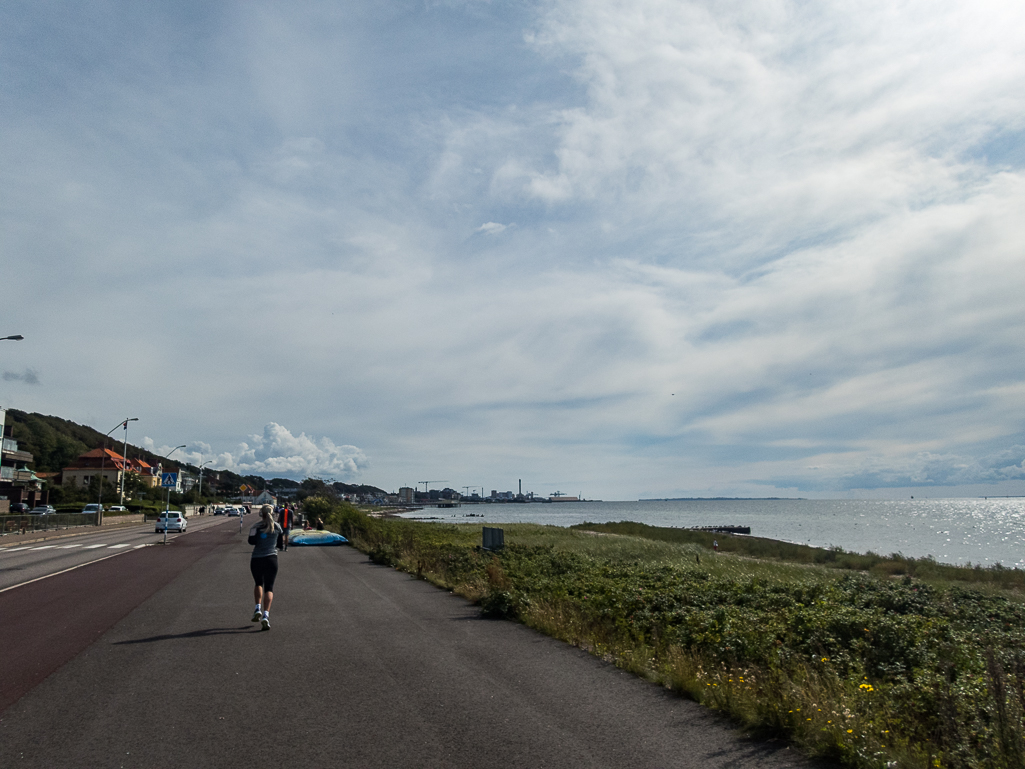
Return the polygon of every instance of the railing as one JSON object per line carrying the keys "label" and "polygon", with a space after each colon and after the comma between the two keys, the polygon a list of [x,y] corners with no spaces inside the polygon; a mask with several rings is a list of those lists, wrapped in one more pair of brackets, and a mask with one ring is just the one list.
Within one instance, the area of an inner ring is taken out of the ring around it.
{"label": "railing", "polygon": [[0,515],[0,536],[28,532],[60,530],[75,527],[96,525],[96,513],[57,513],[48,515],[6,514]]}

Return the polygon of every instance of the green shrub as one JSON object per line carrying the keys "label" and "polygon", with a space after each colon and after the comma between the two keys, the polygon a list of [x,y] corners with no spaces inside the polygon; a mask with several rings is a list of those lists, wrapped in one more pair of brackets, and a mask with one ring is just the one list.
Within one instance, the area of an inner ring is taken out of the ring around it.
{"label": "green shrub", "polygon": [[720,554],[702,548],[714,535],[620,523],[573,529],[524,525],[505,525],[506,548],[494,554],[480,550],[480,526],[432,524],[371,518],[350,507],[332,507],[331,523],[378,562],[396,566],[478,601],[484,616],[514,618],[727,713],[757,733],[786,736],[813,754],[833,758],[855,768],[885,766],[1020,769],[1025,746],[1025,613],[1017,593],[1000,593],[999,585],[1018,586],[1020,572],[943,566],[932,561],[818,550],[751,538],[719,536]]}

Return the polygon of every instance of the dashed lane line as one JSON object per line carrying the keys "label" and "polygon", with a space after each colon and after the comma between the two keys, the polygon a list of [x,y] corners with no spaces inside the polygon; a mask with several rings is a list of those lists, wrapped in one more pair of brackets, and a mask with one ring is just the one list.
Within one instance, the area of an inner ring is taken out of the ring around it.
{"label": "dashed lane line", "polygon": [[2,553],[15,552],[26,550],[36,551],[50,549],[70,549],[74,548],[91,549],[105,548],[112,549],[119,549],[133,547],[136,549],[146,546],[146,544],[133,546],[131,543],[123,543],[110,545],[106,543],[87,545],[75,544],[59,546],[57,545],[33,546],[28,546],[5,549]]}
{"label": "dashed lane line", "polygon": [[[127,552],[127,550],[118,550],[117,552],[85,563],[76,565],[60,571],[49,574],[8,587],[0,589],[0,594],[4,593],[8,591],[65,573],[118,556]],[[154,543],[148,543],[141,546],[149,546]]]}

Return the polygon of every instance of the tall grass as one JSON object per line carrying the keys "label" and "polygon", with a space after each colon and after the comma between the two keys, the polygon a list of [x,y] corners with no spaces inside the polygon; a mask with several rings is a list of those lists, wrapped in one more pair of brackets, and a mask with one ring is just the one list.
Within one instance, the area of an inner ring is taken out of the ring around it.
{"label": "tall grass", "polygon": [[[798,551],[798,563],[782,560],[790,545],[774,551],[765,539],[743,556],[720,535],[718,554],[672,530],[633,529],[630,523],[573,530],[522,524],[504,526],[507,547],[498,554],[480,550],[480,526],[374,520],[351,509],[337,509],[329,522],[374,559],[419,575],[478,602],[484,615],[514,618],[728,714],[756,734],[784,736],[814,755],[836,759],[852,767],[950,767],[954,769],[1022,769],[1025,749],[1025,613],[1016,593],[1000,592],[1001,578],[977,579],[975,569],[942,568],[936,583],[914,576],[910,568],[895,579],[877,571],[866,573]],[[914,563],[914,574],[928,573],[928,564]],[[880,562],[863,555],[870,570]]]}
{"label": "tall grass", "polygon": [[638,537],[652,540],[684,544],[694,544],[709,550],[717,540],[720,552],[794,563],[817,564],[833,569],[867,571],[881,577],[908,575],[934,583],[964,583],[993,586],[1006,590],[1025,590],[1025,571],[1000,566],[986,567],[979,565],[965,567],[940,563],[929,557],[915,559],[896,552],[885,557],[874,553],[861,554],[848,552],[839,547],[821,548],[749,536],[737,536],[685,529],[656,527],[636,522],[601,523],[583,523],[571,528],[578,530]]}

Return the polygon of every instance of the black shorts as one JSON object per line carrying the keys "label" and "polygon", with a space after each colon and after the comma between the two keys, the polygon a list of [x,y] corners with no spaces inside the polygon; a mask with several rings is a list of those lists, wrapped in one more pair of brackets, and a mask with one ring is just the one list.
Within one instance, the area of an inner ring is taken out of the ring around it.
{"label": "black shorts", "polygon": [[255,558],[251,558],[251,570],[256,586],[262,587],[266,591],[273,592],[274,584],[278,569],[278,560],[276,555],[272,555]]}

